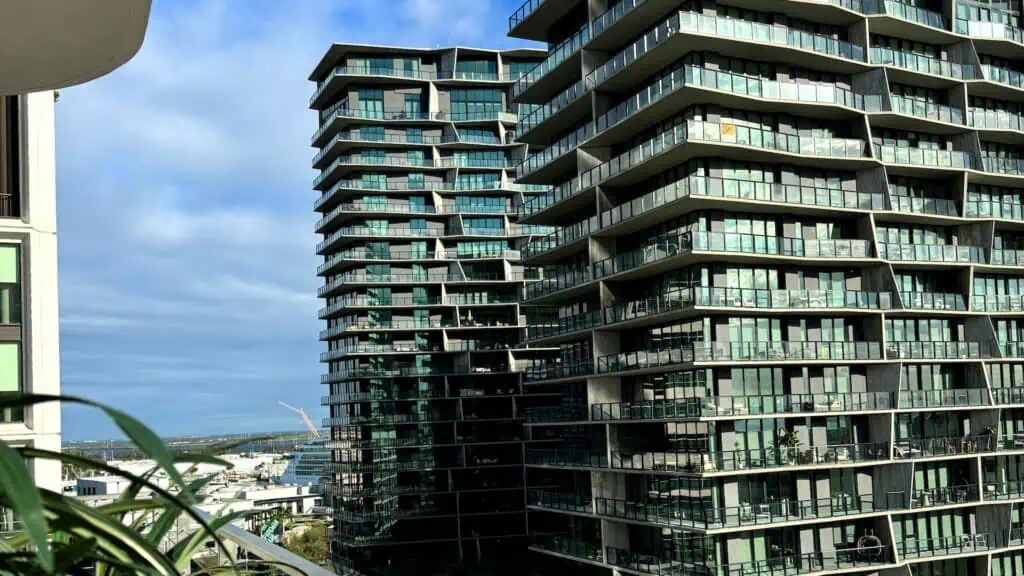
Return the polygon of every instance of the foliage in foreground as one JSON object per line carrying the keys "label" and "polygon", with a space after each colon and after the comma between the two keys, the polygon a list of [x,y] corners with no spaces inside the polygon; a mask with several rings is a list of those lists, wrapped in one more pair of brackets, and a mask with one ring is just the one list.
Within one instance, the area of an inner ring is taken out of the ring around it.
{"label": "foliage in foreground", "polygon": [[[85,405],[103,411],[135,445],[157,464],[154,468],[141,475],[132,474],[87,457],[26,447],[14,447],[0,440],[0,506],[13,510],[23,529],[11,535],[0,535],[0,574],[78,574],[88,570],[98,576],[121,574],[177,575],[189,570],[192,559],[212,541],[231,565],[208,572],[229,573],[237,572],[233,559],[216,531],[247,513],[215,514],[207,522],[192,507],[201,501],[200,490],[215,477],[209,476],[187,482],[184,477],[199,463],[210,463],[230,468],[232,464],[216,457],[233,446],[224,444],[201,454],[173,455],[154,432],[138,420],[120,411],[86,399],[65,396],[19,395],[0,397],[0,407],[20,407],[55,401]],[[97,470],[129,480],[131,486],[111,503],[93,508],[72,497],[36,487],[25,464],[28,459],[46,459]],[[200,528],[171,542],[171,530],[187,516]],[[259,572],[274,568],[273,563],[249,561],[246,572]],[[170,479],[170,488],[164,489],[153,480],[161,470]],[[180,473],[174,464],[191,464],[186,474]]]}

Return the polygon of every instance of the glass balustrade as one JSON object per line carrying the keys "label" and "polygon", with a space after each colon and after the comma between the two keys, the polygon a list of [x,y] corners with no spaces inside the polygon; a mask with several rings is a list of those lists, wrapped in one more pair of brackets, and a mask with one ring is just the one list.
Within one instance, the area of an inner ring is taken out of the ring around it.
{"label": "glass balustrade", "polygon": [[917,53],[891,49],[886,47],[877,46],[869,49],[869,61],[873,64],[891,66],[917,72],[961,80],[971,80],[976,78],[978,72],[976,66],[972,64],[964,64],[936,58]]}
{"label": "glass balustrade", "polygon": [[985,249],[977,246],[927,244],[899,244],[877,243],[879,257],[884,260],[918,262],[957,263],[986,263]]}
{"label": "glass balustrade", "polygon": [[899,409],[913,409],[947,407],[961,407],[984,406],[989,405],[989,398],[988,389],[972,389],[932,390],[901,390],[899,397]]}
{"label": "glass balustrade", "polygon": [[1017,266],[1024,266],[1024,250],[993,249],[992,252],[991,265]]}
{"label": "glass balustrade", "polygon": [[1016,88],[1024,88],[1024,74],[1014,69],[1007,68],[990,64],[982,64],[980,68],[984,79]]}
{"label": "glass balustrade", "polygon": [[1024,45],[1024,29],[1001,22],[975,20],[962,17],[960,12],[961,8],[969,10],[969,6],[962,4],[957,6],[958,13],[955,22],[955,29],[957,33],[966,35],[975,38],[1000,39],[1012,41]]}
{"label": "glass balustrade", "polygon": [[974,295],[972,309],[981,312],[1020,312],[1024,311],[1024,296],[1020,295]]}
{"label": "glass balustrade", "polygon": [[726,342],[698,343],[662,350],[646,350],[626,352],[599,357],[597,363],[597,373],[612,373],[663,367],[686,363],[707,362],[738,362],[831,361],[878,361],[883,359],[880,342],[798,342],[781,341],[769,342],[730,343]]}
{"label": "glass balustrade", "polygon": [[1024,221],[1024,205],[1015,199],[1006,199],[1001,201],[981,200],[973,200],[969,198],[966,205],[966,216],[970,218],[994,218],[1019,221]]}
{"label": "glass balustrade", "polygon": [[965,455],[989,452],[995,451],[996,446],[995,437],[991,435],[973,435],[975,436],[921,438],[897,439],[894,445],[894,458],[899,459],[905,459]]}
{"label": "glass balustrade", "polygon": [[875,158],[885,163],[939,168],[960,169],[974,169],[976,165],[971,154],[965,151],[930,149],[902,146],[893,146],[874,144]]}
{"label": "glass balustrade", "polygon": [[926,26],[946,30],[947,28],[942,13],[916,6],[911,3],[892,0],[865,0],[859,11],[866,14],[884,14]]}
{"label": "glass balustrade", "polygon": [[1024,159],[1014,158],[1004,158],[982,157],[981,161],[982,169],[986,172],[1010,175],[1017,176],[1024,175]]}
{"label": "glass balustrade", "polygon": [[539,107],[528,115],[520,117],[517,127],[518,135],[523,135],[531,130],[572,103],[578,100],[587,93],[582,80],[575,83],[545,104]]}
{"label": "glass balustrade", "polygon": [[578,193],[582,190],[579,186],[579,181],[575,178],[558,186],[545,193],[527,198],[521,208],[520,217],[524,217],[533,214],[560,202]]}
{"label": "glass balustrade", "polygon": [[684,123],[680,123],[628,151],[586,172],[581,175],[581,187],[586,188],[601,183],[677,146],[690,142],[703,143],[730,144],[797,155],[805,157],[809,156],[856,159],[865,159],[866,148],[865,141],[857,139],[814,137],[802,137],[795,134],[787,134],[731,123],[719,123],[688,119]]}
{"label": "glass balustrade", "polygon": [[516,167],[516,178],[522,178],[549,164],[555,160],[575,151],[581,143],[593,136],[593,124],[589,122],[582,126],[538,153],[530,156]]}
{"label": "glass balustrade", "polygon": [[679,67],[644,89],[597,118],[597,133],[602,132],[685,86],[703,87],[766,100],[838,105],[870,112],[882,111],[881,96],[857,94],[851,90],[831,84],[785,82],[770,80],[722,71],[718,71],[687,64]]}
{"label": "glass balustrade", "polygon": [[589,23],[585,23],[571,36],[555,47],[549,50],[548,55],[544,60],[520,78],[513,86],[513,98],[517,98],[530,87],[556,68],[569,57],[577,53],[590,39],[590,28]]}
{"label": "glass balustrade", "polygon": [[981,342],[951,342],[937,341],[933,342],[889,341],[886,345],[886,354],[888,359],[943,360],[974,360],[992,357],[993,351],[987,343]]}
{"label": "glass balustrade", "polygon": [[594,421],[651,421],[682,418],[741,417],[784,414],[885,411],[895,409],[895,392],[853,392],[849,393],[818,393],[753,396],[718,396],[637,402],[617,402],[593,404],[590,408],[590,419]]}
{"label": "glass balustrade", "polygon": [[898,212],[909,213],[930,214],[955,217],[958,216],[957,203],[953,200],[938,198],[927,198],[900,196],[890,194],[890,198],[892,210]]}
{"label": "glass balustrade", "polygon": [[601,213],[601,227],[612,226],[683,198],[693,197],[720,198],[842,209],[871,210],[885,210],[884,194],[878,193],[869,193],[837,188],[826,188],[810,186],[701,176],[692,176],[679,180]]}
{"label": "glass balustrade", "polygon": [[680,18],[675,15],[648,31],[638,40],[616,54],[585,76],[584,81],[586,88],[590,90],[604,83],[607,79],[616,75],[642,57],[649,51],[662,44],[669,38],[679,33],[680,27]]}
{"label": "glass balustrade", "polygon": [[990,542],[993,542],[989,534],[966,533],[956,536],[952,536],[928,538],[922,538],[908,537],[904,540],[896,543],[896,548],[901,558],[907,559],[984,551],[990,549]]}
{"label": "glass balustrade", "polygon": [[967,309],[963,295],[958,293],[905,292],[901,292],[900,296],[904,307],[910,309],[956,311],[966,311]]}
{"label": "glass balustrade", "polygon": [[969,126],[981,130],[989,129],[994,130],[1005,130],[1024,131],[1024,118],[1020,114],[1004,110],[975,107],[969,107],[967,117]]}

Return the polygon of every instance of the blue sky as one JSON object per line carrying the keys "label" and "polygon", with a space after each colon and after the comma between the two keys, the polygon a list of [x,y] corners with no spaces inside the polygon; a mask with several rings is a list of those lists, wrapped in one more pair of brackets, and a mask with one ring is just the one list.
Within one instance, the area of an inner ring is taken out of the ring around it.
{"label": "blue sky", "polygon": [[[136,414],[162,434],[245,432],[302,428],[296,416],[276,404],[282,399],[320,418],[321,375],[315,246],[310,137],[315,128],[315,115],[305,107],[314,87],[305,78],[332,41],[436,47],[459,44],[498,48],[524,45],[505,37],[507,18],[522,1],[488,0],[156,0],[142,51],[124,67],[87,85],[63,90],[57,108],[58,200],[59,214],[62,383],[64,392],[99,400]],[[114,438],[120,434],[101,414],[76,407],[64,407],[65,439]]]}

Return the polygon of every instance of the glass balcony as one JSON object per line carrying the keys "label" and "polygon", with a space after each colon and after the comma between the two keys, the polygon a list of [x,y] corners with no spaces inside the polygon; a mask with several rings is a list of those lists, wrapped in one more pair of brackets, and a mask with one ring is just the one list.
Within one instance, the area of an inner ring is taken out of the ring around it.
{"label": "glass balcony", "polygon": [[721,198],[840,209],[873,210],[885,210],[884,195],[879,193],[867,193],[835,188],[825,188],[777,183],[698,176],[689,176],[603,212],[601,216],[601,227],[609,227],[683,198]]}
{"label": "glass balcony", "polygon": [[964,114],[962,109],[932,102],[926,102],[916,99],[907,98],[893,93],[890,98],[892,112],[927,119],[963,125],[964,121]]}
{"label": "glass balcony", "polygon": [[535,320],[528,323],[528,339],[539,339],[589,329],[601,325],[601,315],[599,311],[594,310],[580,314],[549,320]]}
{"label": "glass balcony", "polygon": [[978,246],[923,244],[901,244],[877,243],[880,258],[884,260],[916,262],[961,263],[986,263],[985,249]]}
{"label": "glass balcony", "polygon": [[890,195],[890,199],[893,211],[907,213],[930,214],[955,217],[958,216],[957,203],[953,200],[937,198],[924,198]]}
{"label": "glass balcony", "polygon": [[872,258],[871,242],[866,240],[834,240],[826,239],[812,240],[733,233],[706,232],[694,234],[693,249],[698,251],[705,250],[717,252],[731,252],[792,257],[823,258],[857,258],[861,259]]}
{"label": "glass balcony", "polygon": [[1003,110],[988,108],[972,107],[968,109],[968,126],[978,129],[1005,130],[1024,131],[1024,119],[1020,114]]}
{"label": "glass balcony", "polygon": [[585,361],[574,364],[552,364],[545,366],[533,366],[527,367],[524,371],[526,380],[532,382],[586,376],[593,373],[593,363],[590,361]]}
{"label": "glass balcony", "polygon": [[594,421],[639,421],[707,417],[745,417],[753,415],[885,411],[895,409],[895,392],[859,392],[852,393],[785,394],[758,396],[723,396],[637,402],[618,402],[593,404],[590,408],[590,419]]}
{"label": "glass balcony", "polygon": [[996,447],[995,437],[990,435],[978,435],[974,436],[926,438],[914,438],[899,440],[894,444],[894,458],[899,459],[907,459],[966,455],[990,452],[994,451]]}
{"label": "glass balcony", "polygon": [[1017,266],[1024,266],[1024,250],[993,249],[992,252],[991,264],[994,265]]}
{"label": "glass balcony", "polygon": [[581,175],[581,187],[588,188],[629,170],[655,156],[688,142],[732,144],[804,156],[859,159],[865,159],[866,147],[865,141],[858,139],[804,137],[729,123],[717,123],[688,119],[684,124],[680,123],[626,152],[586,172]]}
{"label": "glass balcony", "polygon": [[909,559],[926,557],[987,551],[992,540],[989,534],[973,534],[922,539],[908,537],[902,541],[896,543],[896,547],[901,558]]}
{"label": "glass balcony", "polygon": [[865,51],[863,46],[846,41],[835,39],[825,35],[806,32],[784,26],[731,18],[686,12],[681,12],[680,16],[680,29],[720,37],[731,38],[795,48],[860,62],[864,62]]}
{"label": "glass balcony", "polygon": [[809,466],[824,464],[848,464],[889,460],[889,445],[886,441],[881,443],[844,444],[803,448],[770,447],[766,448],[715,452],[650,452],[631,454],[612,451],[609,468],[613,469],[647,471],[700,473],[719,472],[736,472],[786,467]]}
{"label": "glass balcony", "polygon": [[567,556],[584,559],[594,562],[603,562],[603,555],[600,543],[592,543],[563,536],[553,535],[535,535],[532,545],[535,548]]}
{"label": "glass balcony", "polygon": [[922,25],[945,30],[947,29],[942,13],[914,6],[908,3],[892,0],[864,0],[861,12],[868,14],[885,14]]}
{"label": "glass balcony", "polygon": [[559,228],[552,234],[536,239],[526,246],[526,257],[532,257],[584,238],[599,229],[597,216]]}
{"label": "glass balcony", "polygon": [[580,513],[593,513],[593,499],[588,495],[545,490],[528,490],[527,495],[527,502],[528,506],[535,506],[553,510],[577,512]]}
{"label": "glass balcony", "polygon": [[973,298],[973,311],[986,312],[1020,312],[1024,311],[1024,296],[1020,295],[975,295]]}
{"label": "glass balcony", "polygon": [[517,125],[517,130],[520,135],[525,134],[586,94],[587,92],[581,79],[575,83],[548,102],[535,110],[525,117],[521,117]]}
{"label": "glass balcony", "polygon": [[1016,70],[989,64],[981,64],[981,71],[984,79],[1016,88],[1024,88],[1024,74]]}
{"label": "glass balcony", "polygon": [[519,213],[520,217],[531,215],[575,195],[581,191],[578,179],[573,179],[556,187],[545,193],[530,197],[526,199]]}
{"label": "glass balcony", "polygon": [[916,409],[946,407],[972,407],[989,405],[988,389],[952,389],[950,390],[901,390],[899,397],[899,409]]}
{"label": "glass balcony", "polygon": [[1024,29],[1001,22],[976,20],[968,18],[971,7],[965,4],[957,4],[957,13],[954,24],[957,33],[976,38],[1007,40],[1020,44],[1024,44]]}
{"label": "glass balcony", "polygon": [[581,143],[593,136],[593,124],[589,122],[562,138],[542,151],[527,158],[516,167],[516,178],[522,178],[549,164],[555,160],[575,151]]}
{"label": "glass balcony", "polygon": [[[388,227],[351,226],[338,229],[339,236],[366,237],[388,237],[439,238],[447,235],[445,230],[437,228],[410,228]],[[505,235],[503,230],[501,235]]]}
{"label": "glass balcony", "polygon": [[1024,221],[1024,206],[1018,200],[1012,199],[1008,199],[1001,201],[979,200],[973,200],[969,198],[966,207],[966,216],[970,218],[997,218],[1020,221]]}
{"label": "glass balcony", "polygon": [[552,277],[545,277],[536,282],[527,285],[526,292],[526,298],[531,299],[554,293],[569,288],[592,281],[593,278],[590,267],[577,269],[570,269]]}
{"label": "glass balcony", "polygon": [[1024,388],[1010,387],[1012,388],[993,388],[992,391],[996,405],[1024,404]]}
{"label": "glass balcony", "polygon": [[699,362],[772,362],[795,361],[876,361],[882,359],[881,342],[763,342],[741,343],[716,342],[712,343],[700,343],[664,350],[626,352],[598,357],[597,373],[611,373]]}
{"label": "glass balcony", "polygon": [[922,73],[960,80],[974,80],[978,72],[974,64],[963,64],[935,58],[919,54],[879,46],[869,48],[869,61],[873,64],[886,65]]}
{"label": "glass balcony", "polygon": [[708,69],[699,66],[683,65],[653,84],[613,108],[597,119],[597,133],[601,132],[655,103],[666,96],[687,85],[708,88],[766,100],[823,104],[830,104],[872,112],[882,111],[881,96],[861,95],[833,84],[819,83],[802,84],[769,80],[733,73]]}
{"label": "glass balcony", "polygon": [[871,258],[871,242],[864,240],[806,240],[795,238],[734,233],[702,232],[686,232],[672,237],[660,238],[642,247],[595,262],[592,266],[594,278],[598,279],[641,267],[647,264],[684,254],[704,251],[752,254],[770,256],[819,258]]}
{"label": "glass balcony", "polygon": [[963,295],[958,293],[905,292],[901,292],[900,294],[904,307],[908,309],[923,310],[962,311],[967,310]]}
{"label": "glass balcony", "polygon": [[549,407],[535,407],[526,409],[526,422],[531,423],[579,422],[587,421],[587,414],[585,406],[576,404],[564,404],[559,406]]}
{"label": "glass balcony", "polygon": [[786,290],[696,287],[689,289],[674,291],[654,297],[623,302],[604,309],[604,324],[608,325],[621,322],[698,306],[735,308],[782,309],[891,309],[891,293],[846,291]]}
{"label": "glass balcony", "polygon": [[662,44],[669,38],[679,33],[680,29],[680,18],[674,15],[654,28],[648,31],[638,40],[613,56],[586,76],[584,80],[586,88],[590,90],[600,85],[609,78],[616,75],[642,57],[649,51]]}
{"label": "glass balcony", "polygon": [[592,21],[593,36],[597,37],[607,29],[611,27],[625,15],[632,11],[636,7],[644,4],[647,0],[620,0]]}
{"label": "glass balcony", "polygon": [[981,159],[982,165],[982,169],[986,172],[1011,175],[1024,175],[1024,159],[1012,158],[1002,158],[984,157]]}
{"label": "glass balcony", "polygon": [[939,168],[958,169],[976,168],[975,162],[969,152],[953,150],[945,150],[900,146],[893,146],[874,144],[875,157],[885,163]]}
{"label": "glass balcony", "polygon": [[994,482],[985,484],[984,489],[984,500],[989,501],[993,501],[1024,498],[1024,481],[1010,481],[998,483]]}
{"label": "glass balcony", "polygon": [[902,359],[929,360],[977,360],[991,357],[993,352],[986,343],[974,342],[927,342],[891,341],[886,343],[886,355],[889,360]]}
{"label": "glass balcony", "polygon": [[566,467],[602,468],[608,468],[609,459],[606,453],[602,452],[560,448],[545,448],[541,449],[527,449],[526,454],[526,461],[527,465]]}
{"label": "glass balcony", "polygon": [[585,23],[578,31],[555,47],[549,50],[548,55],[545,60],[540,63],[527,73],[520,77],[518,81],[513,85],[513,98],[516,99],[531,86],[557,67],[568,58],[579,51],[590,39],[590,28],[589,23]]}

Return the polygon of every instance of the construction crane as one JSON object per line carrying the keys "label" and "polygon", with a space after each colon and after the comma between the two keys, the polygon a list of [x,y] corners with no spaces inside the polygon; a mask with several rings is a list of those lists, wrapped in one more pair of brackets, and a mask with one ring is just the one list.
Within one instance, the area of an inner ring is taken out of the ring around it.
{"label": "construction crane", "polygon": [[299,414],[303,422],[310,432],[314,439],[320,439],[321,437],[320,432],[308,416],[303,409],[294,407],[282,401],[278,401],[280,405]]}

